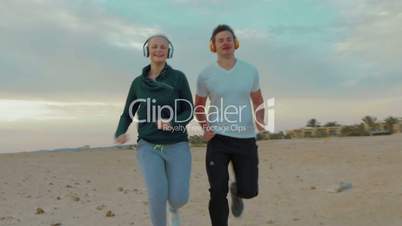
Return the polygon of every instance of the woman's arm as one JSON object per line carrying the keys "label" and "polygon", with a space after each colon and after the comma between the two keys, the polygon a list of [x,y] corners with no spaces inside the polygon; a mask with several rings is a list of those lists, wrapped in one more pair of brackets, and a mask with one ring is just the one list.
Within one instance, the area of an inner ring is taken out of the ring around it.
{"label": "woman's arm", "polygon": [[[132,104],[137,98],[135,94],[135,92],[134,81],[133,81],[129,90],[126,101],[124,109],[119,121],[117,129],[115,133],[115,138],[117,138],[121,135],[125,134],[129,126],[132,122],[132,117],[134,117],[135,113],[136,113],[139,106],[139,103]],[[132,115],[130,115],[130,107],[132,107],[131,111]]]}

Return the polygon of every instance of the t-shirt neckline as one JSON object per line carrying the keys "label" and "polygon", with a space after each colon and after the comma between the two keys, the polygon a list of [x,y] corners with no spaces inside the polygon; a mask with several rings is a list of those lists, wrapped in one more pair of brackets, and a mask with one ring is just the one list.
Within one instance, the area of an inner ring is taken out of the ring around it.
{"label": "t-shirt neckline", "polygon": [[228,70],[219,65],[217,61],[215,61],[215,65],[219,70],[224,72],[228,74],[232,73],[236,68],[238,64],[238,59],[235,59],[235,62],[233,66]]}

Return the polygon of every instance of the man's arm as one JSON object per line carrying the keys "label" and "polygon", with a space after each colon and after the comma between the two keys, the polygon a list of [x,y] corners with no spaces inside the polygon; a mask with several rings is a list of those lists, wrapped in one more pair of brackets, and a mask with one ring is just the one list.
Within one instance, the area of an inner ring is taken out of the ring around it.
{"label": "man's arm", "polygon": [[204,132],[204,136],[203,134],[205,140],[208,141],[215,135],[211,130],[209,127],[206,116],[205,109],[207,98],[202,96],[196,95],[195,100],[195,114],[196,118]]}
{"label": "man's arm", "polygon": [[256,112],[257,108],[264,103],[263,97],[260,89],[257,90],[257,91],[249,93],[252,101],[253,107],[255,113],[256,119],[256,127],[258,131],[265,131],[265,121],[264,123],[265,108],[262,108],[257,111],[259,112]]}
{"label": "man's arm", "polygon": [[208,124],[206,119],[205,108],[207,97],[204,97],[196,95],[195,98],[195,113],[196,118],[200,125],[203,129],[204,131],[204,128],[207,128]]}

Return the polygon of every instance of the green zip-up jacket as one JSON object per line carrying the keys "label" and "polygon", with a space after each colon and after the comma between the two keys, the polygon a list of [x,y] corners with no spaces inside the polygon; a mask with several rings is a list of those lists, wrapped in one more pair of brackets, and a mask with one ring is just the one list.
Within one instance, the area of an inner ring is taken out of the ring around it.
{"label": "green zip-up jacket", "polygon": [[[158,144],[171,144],[183,141],[188,141],[188,135],[185,127],[193,118],[193,105],[192,96],[187,79],[181,71],[171,68],[167,63],[158,77],[154,80],[148,79],[148,74],[150,69],[150,65],[143,68],[142,74],[134,79],[130,88],[122,115],[121,115],[117,129],[115,133],[116,138],[122,134],[126,133],[127,129],[133,120],[131,116],[137,115],[138,121],[138,140],[143,139],[151,143]],[[171,124],[174,130],[170,131],[164,131],[157,128],[157,121],[160,115],[164,119],[172,117]],[[169,108],[173,109],[170,112]]]}

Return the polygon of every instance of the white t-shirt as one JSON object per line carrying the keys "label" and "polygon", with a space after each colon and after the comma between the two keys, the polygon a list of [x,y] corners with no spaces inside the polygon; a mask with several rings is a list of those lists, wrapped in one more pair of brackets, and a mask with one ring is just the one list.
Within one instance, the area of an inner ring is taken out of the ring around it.
{"label": "white t-shirt", "polygon": [[197,81],[197,95],[210,98],[211,103],[208,107],[207,119],[209,125],[215,133],[227,136],[239,138],[248,138],[255,137],[256,133],[254,125],[253,112],[250,100],[250,93],[259,90],[259,75],[257,69],[253,66],[243,61],[237,59],[235,65],[229,70],[224,69],[216,63],[207,66],[199,75]]}

